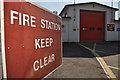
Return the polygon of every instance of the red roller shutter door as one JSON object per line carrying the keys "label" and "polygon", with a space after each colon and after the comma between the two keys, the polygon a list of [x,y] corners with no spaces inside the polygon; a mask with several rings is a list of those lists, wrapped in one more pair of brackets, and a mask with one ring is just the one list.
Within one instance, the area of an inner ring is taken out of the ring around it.
{"label": "red roller shutter door", "polygon": [[94,11],[84,10],[80,10],[80,41],[104,41],[104,31],[105,29],[104,30],[105,16],[105,12],[99,11]]}

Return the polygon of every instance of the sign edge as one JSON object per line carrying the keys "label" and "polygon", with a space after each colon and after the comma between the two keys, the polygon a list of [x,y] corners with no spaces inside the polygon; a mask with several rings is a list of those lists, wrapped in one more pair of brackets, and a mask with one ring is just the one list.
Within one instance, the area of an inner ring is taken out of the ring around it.
{"label": "sign edge", "polygon": [[2,54],[2,69],[3,73],[2,71],[3,75],[3,78],[7,78],[6,64],[6,60],[5,51],[5,39],[4,26],[4,0],[1,0],[0,4],[1,2],[1,9],[0,7],[1,13],[1,48],[2,52],[1,50]]}

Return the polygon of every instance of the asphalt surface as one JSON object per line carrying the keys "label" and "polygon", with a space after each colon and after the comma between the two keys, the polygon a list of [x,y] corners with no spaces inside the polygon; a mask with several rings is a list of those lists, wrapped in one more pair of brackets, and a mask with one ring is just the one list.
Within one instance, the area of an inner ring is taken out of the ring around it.
{"label": "asphalt surface", "polygon": [[86,49],[81,46],[78,45],[78,43],[63,43],[63,66],[62,66],[52,74],[46,78],[79,78],[81,80],[87,79],[87,80],[91,79],[91,80],[95,79],[93,80],[102,80],[100,79],[106,80],[107,78],[107,77],[101,66],[98,62],[95,57],[90,51]]}
{"label": "asphalt surface", "polygon": [[80,44],[81,44],[88,47],[92,49],[95,49],[95,52],[101,56],[105,61],[108,66],[112,66],[110,68],[116,76],[116,77],[120,79],[120,66],[119,61],[120,57],[119,59],[120,55],[120,42],[80,42]]}
{"label": "asphalt surface", "polygon": [[120,42],[81,42],[79,43],[92,49],[93,49],[95,44],[96,44],[95,48],[96,52],[98,52],[101,57],[110,56],[118,54],[120,54]]}
{"label": "asphalt surface", "polygon": [[91,55],[93,54],[88,50],[83,47],[78,45],[77,43],[63,43],[63,57],[68,57],[68,58],[72,57],[85,58],[93,58],[94,56],[95,55]]}

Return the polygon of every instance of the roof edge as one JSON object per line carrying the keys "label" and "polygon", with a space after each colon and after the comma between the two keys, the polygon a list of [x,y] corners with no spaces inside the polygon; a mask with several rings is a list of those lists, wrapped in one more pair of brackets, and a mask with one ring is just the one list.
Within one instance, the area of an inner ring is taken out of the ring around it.
{"label": "roof edge", "polygon": [[96,4],[110,8],[117,10],[116,11],[120,10],[118,8],[114,8],[100,3],[94,2],[89,2],[85,3],[81,3],[73,4],[69,4],[65,5],[61,12],[60,11],[59,17],[65,9],[69,6],[74,6],[78,5],[91,4]]}

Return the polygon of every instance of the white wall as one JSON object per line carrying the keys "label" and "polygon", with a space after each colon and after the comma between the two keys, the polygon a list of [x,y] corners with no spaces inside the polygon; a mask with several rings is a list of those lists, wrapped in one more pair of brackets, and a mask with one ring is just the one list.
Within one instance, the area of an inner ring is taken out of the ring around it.
{"label": "white wall", "polygon": [[[69,42],[79,42],[80,40],[80,11],[81,9],[88,10],[103,11],[107,12],[106,13],[105,20],[105,41],[110,41],[119,40],[117,39],[115,34],[117,33],[114,31],[113,32],[107,31],[106,25],[112,23],[111,20],[112,13],[111,15],[111,13],[112,9],[110,8],[109,8],[102,6],[98,5],[94,5],[94,8],[92,4],[87,4],[85,5],[79,5],[75,6],[75,15],[76,17],[74,22],[74,6],[70,6],[66,11],[67,11],[67,15],[71,17],[70,21],[69,22],[69,28],[68,33],[69,31],[68,35],[69,33]],[[115,14],[113,14],[113,19],[114,17],[115,19]],[[73,29],[76,29],[76,31],[73,31]],[[113,9],[113,13],[115,12]],[[64,43],[64,40],[63,41]]]}
{"label": "white wall", "polygon": [[119,0],[118,5],[119,10],[118,15],[120,19],[120,2]]}
{"label": "white wall", "polygon": [[[120,30],[118,33],[118,41],[120,41]],[[118,23],[118,28],[120,28],[120,19]]]}
{"label": "white wall", "polygon": [[[118,15],[119,19],[120,19],[120,2],[119,0],[118,6],[119,10]],[[118,32],[118,39],[120,42],[120,32]],[[119,25],[118,25],[120,29],[120,20],[119,22],[118,23]]]}
{"label": "white wall", "polygon": [[117,28],[120,28],[119,26],[119,22],[117,21],[115,21],[115,32],[114,30],[115,34],[114,33],[115,40],[112,41],[119,41],[118,35],[120,32],[117,31]]}
{"label": "white wall", "polygon": [[62,21],[62,25],[64,25],[64,27],[62,27],[62,41],[65,42],[69,42],[69,31],[68,33],[69,29],[69,20],[67,19],[63,19]]}

